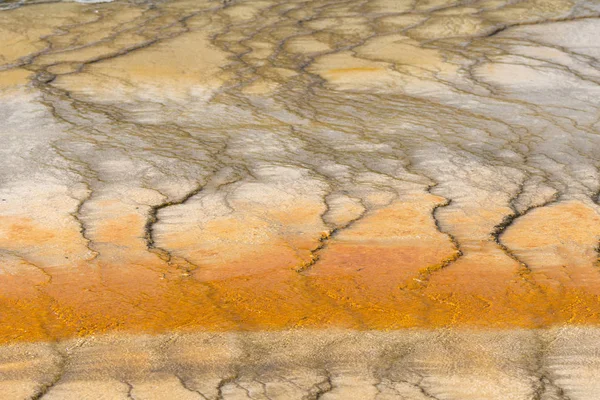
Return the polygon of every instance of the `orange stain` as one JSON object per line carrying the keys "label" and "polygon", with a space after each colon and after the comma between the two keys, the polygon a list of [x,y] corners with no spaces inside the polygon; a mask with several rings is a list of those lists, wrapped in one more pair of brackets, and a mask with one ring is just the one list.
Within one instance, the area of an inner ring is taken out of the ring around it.
{"label": "orange stain", "polygon": [[31,218],[11,216],[0,216],[0,240],[6,239],[12,243],[14,247],[47,243],[57,236],[55,232],[47,228],[42,227]]}
{"label": "orange stain", "polygon": [[[117,331],[156,333],[175,330],[274,330],[301,327],[313,328],[396,329],[411,327],[515,327],[534,328],[566,323],[600,324],[599,280],[564,280],[558,285],[543,269],[526,271],[489,239],[469,248],[460,258],[448,236],[438,231],[431,217],[431,209],[442,201],[438,197],[425,195],[396,203],[369,214],[349,228],[330,236],[324,235],[314,220],[314,213],[272,213],[270,218],[279,220],[282,226],[306,227],[304,232],[268,230],[261,219],[245,218],[243,227],[225,218],[212,224],[206,234],[216,233],[229,241],[229,248],[220,241],[206,244],[205,250],[191,253],[195,262],[207,257],[211,263],[198,263],[195,270],[175,255],[169,259],[158,251],[148,251],[143,236],[144,216],[123,212],[111,219],[106,219],[88,232],[102,247],[99,257],[41,269],[23,259],[6,259],[0,281],[3,291],[0,297],[0,342],[47,340]],[[537,227],[545,236],[555,234],[544,225],[551,214],[564,215],[569,220],[586,219],[590,231],[597,225],[587,206],[573,203],[529,214],[508,229],[503,239],[524,256],[538,247],[534,233],[518,244],[521,232]],[[49,230],[32,220],[17,218],[3,218],[2,241],[25,247],[37,242],[57,240],[64,235]],[[579,233],[571,237],[585,250],[575,264],[593,270],[595,258],[585,252],[596,236],[594,232]],[[257,249],[234,243],[242,228],[264,235],[264,241],[256,240]],[[569,236],[566,230],[576,230],[579,224],[568,222],[550,243],[559,243]],[[206,256],[211,252],[242,252],[242,257],[222,260]],[[181,234],[181,250],[193,244],[191,237]]]}

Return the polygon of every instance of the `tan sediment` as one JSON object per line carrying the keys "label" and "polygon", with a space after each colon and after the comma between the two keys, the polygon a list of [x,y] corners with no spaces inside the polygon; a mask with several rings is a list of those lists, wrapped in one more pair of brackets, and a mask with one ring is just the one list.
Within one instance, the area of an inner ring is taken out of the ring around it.
{"label": "tan sediment", "polygon": [[596,350],[600,334],[597,328],[564,327],[547,330],[498,330],[494,331],[446,330],[360,331],[338,330],[320,331],[301,329],[276,332],[244,332],[150,335],[99,335],[85,339],[72,339],[50,343],[20,344],[0,347],[0,397],[25,400],[42,394],[45,399],[118,398],[173,399],[236,399],[263,398],[287,400],[321,397],[332,400],[353,398],[368,399],[447,399],[526,400],[535,396],[581,400],[594,398],[599,388],[595,377],[600,371],[600,362]]}
{"label": "tan sediment", "polygon": [[22,69],[10,69],[12,70],[0,71],[0,89],[5,90],[17,86],[21,86],[25,85],[29,83],[29,79],[28,79],[31,74],[30,72]]}

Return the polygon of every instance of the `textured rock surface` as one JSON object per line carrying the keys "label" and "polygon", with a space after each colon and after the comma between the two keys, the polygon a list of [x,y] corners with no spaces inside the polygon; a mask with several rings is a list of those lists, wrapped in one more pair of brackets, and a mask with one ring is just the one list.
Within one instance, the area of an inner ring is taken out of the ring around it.
{"label": "textured rock surface", "polygon": [[[242,340],[277,340],[263,332],[310,327],[311,335],[327,335],[327,329],[401,330],[373,340],[381,352],[388,340],[417,340],[401,329],[450,329],[499,329],[513,345],[498,344],[498,369],[506,378],[478,376],[477,389],[470,382],[477,372],[449,371],[419,359],[408,362],[416,375],[394,378],[372,369],[388,362],[372,354],[360,372],[334,360],[331,368],[341,368],[334,379],[311,363],[294,384],[259,374],[243,384],[233,378],[225,344],[219,342],[214,357],[219,366],[207,394],[177,375],[165,375],[160,387],[191,398],[227,396],[267,396],[318,398],[349,398],[342,393],[356,383],[366,398],[587,398],[594,365],[585,370],[577,341],[587,338],[585,329],[567,340],[563,353],[539,354],[538,339],[555,326],[600,324],[599,209],[600,5],[597,1],[533,0],[510,1],[288,0],[57,2],[25,0],[0,4],[0,344],[41,341],[54,345],[35,345],[43,377],[17,374],[8,386],[22,395],[49,398],[63,398],[67,386],[99,373],[98,387],[81,385],[81,389],[138,399],[153,395],[153,385],[126,372],[94,371],[83,354],[65,362],[66,349],[83,336],[91,357],[118,357],[120,342],[90,339],[91,335],[180,333],[195,347],[199,332],[256,331]],[[158,362],[143,352],[126,362],[146,366]],[[37,368],[16,357],[6,370]],[[484,395],[479,389],[501,394],[494,385],[511,386],[512,395]],[[444,386],[446,380],[465,383],[458,392]],[[569,379],[571,393],[565,394],[557,379]],[[365,349],[362,342],[344,347],[357,353]],[[354,340],[367,341],[370,336],[348,333]],[[461,363],[459,350],[447,356]],[[305,357],[320,357],[315,346]]]}
{"label": "textured rock surface", "polygon": [[206,333],[147,336],[97,336],[45,344],[19,344],[0,348],[0,397],[13,399],[41,398],[48,399],[282,399],[286,400],[333,399],[487,400],[504,399],[584,400],[595,399],[599,390],[600,358],[597,350],[600,334],[598,328],[563,328],[547,330],[520,330],[481,332],[455,330],[378,332],[318,331],[305,330],[270,333]]}

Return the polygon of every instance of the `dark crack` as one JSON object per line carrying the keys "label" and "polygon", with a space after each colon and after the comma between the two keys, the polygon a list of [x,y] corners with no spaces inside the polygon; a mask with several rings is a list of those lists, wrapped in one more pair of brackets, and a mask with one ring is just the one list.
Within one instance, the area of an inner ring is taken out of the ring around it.
{"label": "dark crack", "polygon": [[550,199],[540,204],[528,207],[524,211],[520,212],[516,208],[515,204],[522,192],[523,187],[521,184],[519,191],[513,196],[509,202],[509,206],[513,213],[505,216],[499,224],[495,226],[491,234],[494,241],[502,250],[505,254],[518,263],[523,270],[527,273],[531,272],[530,266],[522,260],[510,249],[503,243],[501,238],[508,228],[512,226],[518,218],[524,216],[533,210],[549,205],[558,201],[560,197],[558,193],[557,193]]}
{"label": "dark crack", "polygon": [[217,388],[217,400],[225,400],[223,393],[223,389],[227,384],[234,383],[239,378],[238,374],[235,374],[228,377],[221,379],[217,385],[216,390]]}
{"label": "dark crack", "polygon": [[[315,248],[311,249],[308,261],[295,268],[295,271],[299,273],[304,273],[313,267],[320,259],[321,254],[327,247],[330,241],[343,231],[350,229],[355,223],[364,218],[368,211],[366,207],[363,207],[363,211],[359,215],[352,219],[342,226],[331,229],[328,231],[321,234],[318,244]],[[326,202],[327,208],[321,215],[321,220],[323,220],[324,215],[329,211],[329,207]]]}
{"label": "dark crack", "polygon": [[57,371],[52,376],[48,382],[40,386],[37,390],[29,399],[32,400],[37,400],[41,399],[53,388],[60,382],[64,375],[68,359],[67,360],[67,356],[57,349],[56,351],[55,351],[59,358],[59,361],[56,365]]}
{"label": "dark crack", "polygon": [[193,197],[200,193],[204,187],[202,184],[193,189],[179,199],[162,203],[155,206],[151,206],[144,229],[144,239],[148,250],[155,252],[161,256],[166,262],[170,262],[173,258],[172,254],[166,249],[156,246],[154,235],[154,225],[159,222],[158,213],[165,208],[184,204]]}
{"label": "dark crack", "polygon": [[422,382],[423,378],[420,381],[416,383],[412,383],[413,386],[417,388],[420,392],[424,396],[429,399],[436,400],[441,400],[441,399],[433,395],[422,386]]}
{"label": "dark crack", "polygon": [[136,400],[132,393],[134,388],[132,384],[126,381],[122,381],[123,384],[126,385],[127,389],[126,395],[128,400]]}
{"label": "dark crack", "polygon": [[581,20],[592,19],[596,19],[600,18],[600,14],[595,14],[591,15],[575,16],[570,16],[559,18],[550,18],[534,21],[528,22],[524,22],[505,24],[493,27],[491,31],[486,33],[479,37],[483,38],[487,38],[492,37],[510,28],[516,28],[525,26],[540,25],[554,23],[567,22],[571,22]]}
{"label": "dark crack", "polygon": [[537,348],[534,354],[533,367],[532,373],[537,379],[533,385],[533,393],[532,400],[542,400],[546,399],[548,394],[557,400],[571,400],[571,398],[565,394],[564,390],[554,381],[552,375],[548,369],[546,364],[547,354],[549,349],[550,343],[541,336],[540,335],[536,335]]}
{"label": "dark crack", "polygon": [[80,199],[76,207],[75,211],[71,213],[71,215],[79,225],[79,231],[81,235],[86,242],[86,247],[93,255],[91,259],[95,259],[99,256],[99,252],[92,248],[92,241],[89,237],[87,233],[88,229],[86,224],[81,218],[81,214],[82,210],[85,205],[92,197],[93,192],[88,186],[86,195],[84,198]]}
{"label": "dark crack", "polygon": [[202,399],[209,400],[209,398],[199,391],[191,388],[181,376],[175,374],[174,376],[176,377],[182,387],[186,390],[190,392],[198,394]]}
{"label": "dark crack", "polygon": [[[600,238],[595,248],[594,249],[596,253],[596,260],[594,264],[596,268],[600,269]],[[598,189],[591,197],[592,201],[597,205],[600,206],[600,189]]]}
{"label": "dark crack", "polygon": [[321,399],[323,395],[332,391],[334,388],[331,375],[329,371],[325,370],[325,379],[317,383],[310,389],[308,394],[301,399],[304,400],[317,400]]}
{"label": "dark crack", "polygon": [[[436,215],[440,209],[450,206],[452,203],[452,199],[446,199],[444,202],[436,204],[431,210],[431,214],[436,230],[442,234],[446,235],[449,239],[454,249],[454,253],[441,261],[440,263],[428,266],[420,270],[416,278],[403,287],[400,289],[421,289],[427,287],[429,280],[433,274],[446,268],[457,261],[464,254],[459,243],[453,235],[442,227],[438,217]],[[427,192],[430,193],[437,184],[427,187]]]}
{"label": "dark crack", "polygon": [[571,400],[571,398],[565,394],[564,390],[555,384],[549,377],[549,376],[544,374],[540,376],[537,382],[537,386],[534,392],[533,396],[533,400],[541,400],[545,399],[547,394],[550,392],[553,398],[557,400]]}

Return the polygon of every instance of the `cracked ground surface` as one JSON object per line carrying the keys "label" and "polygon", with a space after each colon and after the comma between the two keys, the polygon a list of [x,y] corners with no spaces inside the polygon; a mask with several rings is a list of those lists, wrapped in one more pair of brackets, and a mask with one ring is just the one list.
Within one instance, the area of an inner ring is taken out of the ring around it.
{"label": "cracked ground surface", "polygon": [[[185,398],[286,398],[352,398],[352,390],[365,391],[361,398],[455,399],[482,398],[482,392],[454,392],[445,386],[478,374],[434,368],[416,355],[407,371],[395,361],[369,357],[373,364],[356,371],[326,351],[312,348],[295,376],[286,357],[272,361],[274,372],[251,370],[239,359],[270,353],[265,331],[299,330],[309,337],[338,329],[368,332],[419,329],[440,341],[438,356],[458,357],[463,335],[446,342],[444,332],[478,329],[529,338],[515,361],[497,354],[494,362],[519,370],[503,380],[521,379],[508,399],[584,399],[589,388],[563,370],[562,358],[585,359],[572,342],[560,357],[549,350],[545,335],[558,327],[600,325],[600,46],[600,4],[596,1],[556,0],[285,0],[194,0],[82,2],[24,0],[0,1],[0,344],[11,350],[37,341],[44,358],[43,377],[13,386],[27,398],[58,398],[96,373],[89,359],[110,356],[119,334],[135,345],[157,337],[192,338],[188,350],[196,345],[200,332],[246,332],[249,337],[234,336],[235,357],[217,345],[206,370],[186,369],[178,358],[159,380]],[[98,372],[107,398],[145,398],[153,395],[153,384],[127,369],[169,367],[158,348],[112,360],[115,370]],[[408,350],[379,338],[373,349],[404,354]],[[496,377],[483,374],[480,387],[496,391]],[[8,374],[21,360],[2,365]]]}
{"label": "cracked ground surface", "polygon": [[595,399],[600,387],[596,378],[600,372],[600,359],[597,349],[600,333],[597,327],[563,327],[543,330],[504,330],[480,332],[469,330],[407,330],[391,332],[365,331],[292,331],[240,333],[193,333],[158,335],[105,335],[46,343],[21,343],[0,348],[0,369],[3,374],[0,389],[3,398],[60,400],[81,399],[238,399],[325,400],[344,399],[403,400],[458,399],[575,400]]}

